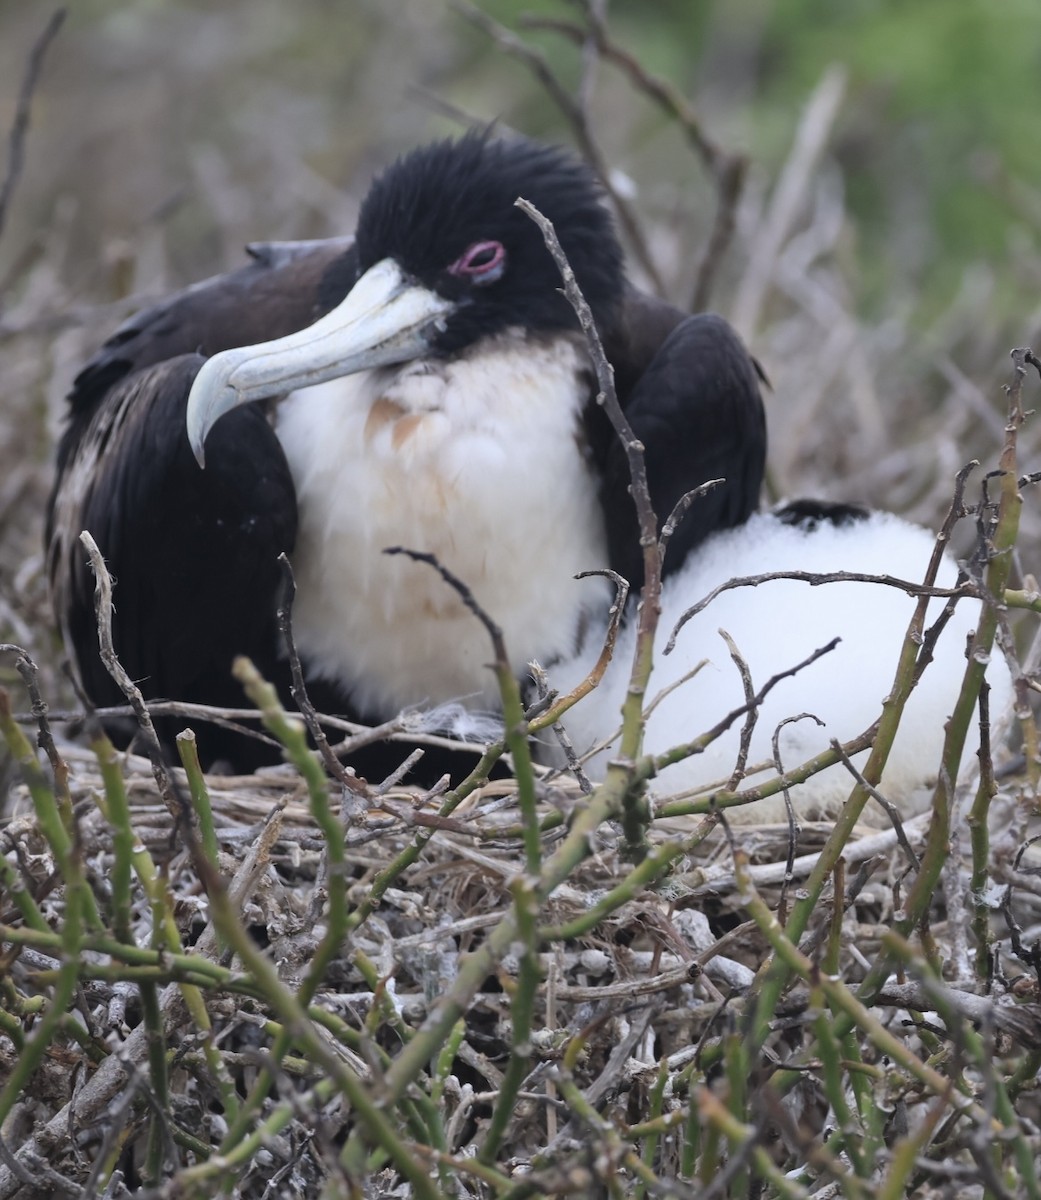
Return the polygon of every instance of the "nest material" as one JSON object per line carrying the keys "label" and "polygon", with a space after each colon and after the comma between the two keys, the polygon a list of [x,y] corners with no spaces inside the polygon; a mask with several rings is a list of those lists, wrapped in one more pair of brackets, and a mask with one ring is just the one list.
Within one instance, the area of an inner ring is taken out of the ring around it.
{"label": "nest material", "polygon": [[[655,1107],[679,1111],[689,1100],[689,1070],[711,1041],[736,1031],[740,1002],[769,951],[757,927],[745,921],[727,841],[719,830],[694,847],[695,821],[657,836],[689,838],[690,849],[662,887],[642,889],[580,936],[543,944],[527,1075],[510,1119],[499,1168],[518,1175],[535,1168],[545,1188],[586,1172],[589,1195],[600,1195],[594,1150],[625,1174],[609,1130],[639,1123]],[[485,787],[430,837],[421,855],[331,961],[314,1001],[393,1055],[405,1030],[421,1026],[458,978],[468,955],[512,909],[522,858],[517,832],[521,819],[511,782]],[[91,980],[80,987],[77,1010],[95,1042],[115,1051],[98,1066],[85,1043],[57,1042],[3,1133],[9,1149],[26,1139],[54,1176],[43,1190],[0,1166],[0,1197],[50,1195],[58,1177],[82,1181],[115,1121],[128,1143],[114,1182],[132,1187],[144,1153],[145,1042],[136,988],[126,982]],[[303,783],[288,766],[245,777],[211,777],[208,782],[225,872],[245,923],[288,985],[299,987],[324,930],[325,856]],[[511,1004],[522,970],[523,946],[506,954],[473,997],[441,1102],[449,1153],[471,1155],[483,1138],[514,1045]],[[237,1195],[263,1195],[274,1170],[283,1172],[293,1195],[314,1195],[334,1165],[334,1143],[355,1126],[355,1116],[340,1100],[317,1105],[312,1091],[322,1072],[291,1054],[279,1069],[265,1112],[297,1093],[297,1115],[242,1169]],[[843,925],[842,978],[854,985],[876,953],[899,904],[907,862],[893,835],[872,830],[846,848],[850,883]],[[186,948],[222,961],[199,879],[145,760],[127,755],[123,770],[136,833],[165,871]],[[346,834],[350,904],[364,902],[375,876],[413,841],[430,811],[417,793],[398,788],[368,809],[351,799]],[[172,1057],[170,1121],[215,1148],[225,1127],[213,1117],[199,1031],[172,984],[163,993],[164,1022]],[[270,1009],[257,997],[216,989],[206,995],[222,1062],[240,1092],[247,1092],[271,1048]],[[567,927],[631,875],[619,831],[609,824],[598,829],[592,851],[538,912],[540,927]],[[95,800],[105,789],[93,755],[75,746],[64,746],[87,877],[103,905],[112,864],[112,832]],[[1005,1052],[1041,1051],[1041,1007],[979,992],[964,979],[946,994],[967,1022],[984,1025]],[[751,1067],[755,1078],[767,1079],[780,1059],[796,1059],[816,1020],[806,987],[788,991],[775,1013],[774,1032]],[[790,1098],[794,1119],[767,1121],[777,1157],[799,1152],[824,1129],[830,1105],[813,1068]],[[23,792],[4,834],[5,849],[43,896],[56,867]],[[772,907],[784,903],[788,828],[747,826],[739,831],[760,889]],[[879,1016],[920,1054],[920,1028],[907,1013],[934,1006],[918,981],[888,987]],[[896,1122],[916,1118],[928,1098],[883,1072],[876,1083],[879,1105]],[[604,1124],[598,1138],[552,1082],[574,1038],[584,1042],[568,1071]],[[795,887],[829,830],[819,826],[801,830],[794,869]],[[577,788],[561,782],[543,790],[542,816],[584,803]],[[338,1044],[337,1052],[378,1094],[380,1074],[373,1058]],[[10,960],[19,987],[26,990],[48,957],[29,950]],[[390,1169],[368,1179],[367,1196],[408,1195]],[[660,1179],[675,1179],[678,1142],[664,1141],[654,1166]],[[138,944],[149,944],[151,910],[139,894],[134,907]],[[818,954],[832,915],[826,903],[803,948]],[[61,928],[63,894],[55,889],[42,901],[49,923]],[[959,928],[940,921],[931,928],[956,957]],[[926,822],[919,818],[906,826],[909,843],[920,846]],[[464,1180],[456,1195],[486,1195],[474,1179]],[[1027,898],[1020,919],[1036,922],[1037,898]],[[1008,864],[1012,841],[997,841],[997,859]],[[883,1063],[866,1039],[864,1062]],[[543,848],[548,856],[559,834],[549,833]]]}

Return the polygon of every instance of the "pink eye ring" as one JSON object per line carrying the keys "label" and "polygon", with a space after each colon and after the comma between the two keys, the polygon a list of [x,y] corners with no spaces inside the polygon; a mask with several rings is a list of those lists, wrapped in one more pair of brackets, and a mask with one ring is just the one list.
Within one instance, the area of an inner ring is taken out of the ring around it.
{"label": "pink eye ring", "polygon": [[489,284],[499,279],[504,273],[506,262],[506,251],[499,241],[489,240],[475,243],[468,248],[459,259],[448,268],[450,274],[469,280],[475,284]]}

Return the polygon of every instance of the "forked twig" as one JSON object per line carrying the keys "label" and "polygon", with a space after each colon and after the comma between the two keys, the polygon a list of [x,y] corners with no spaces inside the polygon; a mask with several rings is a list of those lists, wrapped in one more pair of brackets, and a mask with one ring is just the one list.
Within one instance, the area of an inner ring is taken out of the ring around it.
{"label": "forked twig", "polygon": [[625,610],[629,591],[628,581],[614,571],[607,569],[596,569],[578,573],[574,578],[579,579],[600,576],[610,579],[615,584],[616,594],[609,612],[609,622],[598,659],[586,677],[569,692],[555,699],[545,712],[530,717],[530,730],[534,733],[539,732],[548,726],[553,726],[567,710],[599,685],[608,666],[612,659]]}
{"label": "forked twig", "polygon": [[745,702],[745,717],[740,734],[737,758],[726,787],[728,791],[735,789],[744,775],[752,739],[758,719],[759,713],[750,669],[733,638],[726,630],[721,628],[718,632],[726,644],[730,656],[740,676]]}
{"label": "forked twig", "polygon": [[778,904],[778,912],[787,913],[787,891],[794,877],[793,873],[799,829],[789,784],[785,781],[785,773],[780,748],[781,731],[786,726],[805,720],[811,720],[820,727],[825,725],[814,713],[804,712],[783,718],[775,727],[772,735],[771,744],[774,768],[782,782],[782,793],[788,826],[786,868]]}
{"label": "forked twig", "polygon": [[731,711],[705,733],[690,741],[655,756],[655,769],[659,772],[666,767],[702,751],[730,728],[735,721],[753,709],[760,707],[768,694],[782,681],[797,674],[826,654],[834,650],[842,639],[835,637],[825,645],[817,649],[804,659],[791,667],[770,677],[758,691],[744,704]]}

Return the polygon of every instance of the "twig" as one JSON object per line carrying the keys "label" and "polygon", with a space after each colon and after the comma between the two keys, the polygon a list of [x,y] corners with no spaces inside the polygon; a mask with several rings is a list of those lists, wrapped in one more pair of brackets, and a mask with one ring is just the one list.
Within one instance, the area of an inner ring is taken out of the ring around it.
{"label": "twig", "polygon": [[[434,113],[455,123],[465,130],[484,128],[487,122],[439,95],[428,87],[415,84],[408,87],[405,92],[406,98],[415,100]],[[496,121],[496,129],[503,129],[503,122]]]}
{"label": "twig", "polygon": [[735,577],[716,587],[700,601],[685,611],[677,621],[664,650],[667,655],[674,649],[678,634],[687,622],[706,608],[723,592],[740,587],[756,587],[761,584],[781,580],[803,582],[815,587],[823,584],[845,582],[862,582],[897,588],[916,598],[929,597],[955,598],[960,597],[980,597],[980,590],[970,580],[951,589],[904,580],[893,576],[842,571],[823,573],[792,570],[762,573],[758,575]]}
{"label": "twig", "polygon": [[417,747],[377,786],[372,790],[376,796],[383,796],[399,783],[423,757],[423,750]]}
{"label": "twig", "polygon": [[287,649],[292,676],[291,693],[327,769],[341,786],[360,795],[367,795],[367,784],[346,770],[331,748],[316,711],[308,694],[301,664],[294,637],[292,623],[292,612],[296,591],[295,577],[288,556],[283,552],[278,559],[283,575],[283,596],[277,610],[277,621]]}
{"label": "twig", "polygon": [[726,790],[731,791],[737,787],[744,775],[751,743],[759,715],[750,669],[732,637],[724,628],[718,631],[726,644],[730,657],[738,671],[741,680],[745,702],[745,719],[740,733],[738,755],[732,772],[726,785]]}
{"label": "twig", "polygon": [[601,16],[585,3],[589,30],[573,22],[556,18],[520,17],[520,24],[528,28],[550,30],[578,43],[587,44],[591,32],[601,56],[626,74],[635,90],[644,94],[670,118],[678,123],[684,135],[698,155],[715,184],[717,205],[712,229],[697,270],[695,286],[691,301],[693,311],[703,311],[708,305],[715,276],[733,236],[737,206],[742,191],[748,163],[745,155],[725,151],[705,130],[697,114],[679,90],[669,81],[653,75],[627,50],[612,40]]}
{"label": "twig", "polygon": [[[565,727],[559,719],[552,726],[552,731],[565,757],[566,769],[575,779],[584,795],[592,794],[593,785],[584,772],[581,763]],[[549,704],[555,699],[555,693],[550,692],[547,674],[541,664],[534,662],[529,665],[539,702]]]}
{"label": "twig", "polygon": [[596,377],[598,390],[596,401],[606,412],[625,451],[631,479],[632,494],[637,513],[641,544],[644,548],[645,584],[643,609],[654,608],[658,602],[658,593],[650,589],[656,579],[660,588],[660,563],[658,559],[656,518],[650,497],[642,444],[635,436],[617,398],[613,369],[608,361],[590,309],[581,291],[551,222],[527,200],[518,198],[516,205],[537,224],[561,275],[566,297],[575,311],[586,339]]}
{"label": "twig", "polygon": [[67,795],[68,767],[57,749],[50,724],[48,706],[39,688],[38,667],[26,650],[19,646],[8,643],[0,643],[0,653],[14,653],[16,657],[16,667],[24,683],[30,699],[32,717],[38,725],[38,742],[46,754],[59,790]]}
{"label": "twig", "polygon": [[191,842],[195,843],[190,805],[173,783],[163,753],[148,707],[140,690],[123,667],[114,648],[112,630],[112,580],[99,548],[89,531],[83,530],[78,538],[87,551],[91,568],[95,576],[95,605],[100,657],[105,668],[131,705],[143,735],[157,786],[166,806],[181,830],[189,835]]}
{"label": "twig", "polygon": [[867,781],[843,749],[841,743],[836,739],[831,739],[831,745],[838,755],[841,762],[861,787],[882,806],[888,816],[896,834],[899,843],[908,856],[915,869],[920,869],[920,861],[909,841],[898,808],[874,786]]}
{"label": "twig", "polygon": [[660,609],[662,557],[659,551],[657,519],[650,496],[643,445],[635,436],[616,394],[613,369],[607,359],[595,322],[550,220],[523,198],[518,198],[516,205],[536,223],[561,275],[564,293],[580,322],[597,380],[597,404],[604,409],[624,450],[630,477],[630,488],[637,515],[640,545],[643,553],[644,583],[638,614],[635,655],[623,709],[623,725],[618,758],[608,765],[608,782],[616,774],[615,786],[619,787],[623,827],[631,853],[638,856],[650,816],[642,797],[642,780],[638,779],[635,764],[641,748],[644,725],[643,702],[653,666],[655,637]]}
{"label": "twig", "polygon": [[694,500],[708,494],[711,490],[725,482],[724,478],[717,478],[706,482],[686,492],[677,502],[662,526],[659,538],[659,556],[664,559],[670,539],[686,514]]}
{"label": "twig", "polygon": [[51,17],[31,49],[26,70],[20,89],[8,141],[7,162],[3,181],[0,185],[0,236],[3,230],[9,205],[24,165],[26,141],[33,97],[46,52],[56,36],[66,16],[66,9],[58,9]]}
{"label": "twig", "polygon": [[536,77],[557,105],[572,128],[583,154],[596,173],[616,212],[636,258],[659,294],[664,294],[664,282],[654,262],[637,220],[629,206],[612,183],[611,173],[603,154],[592,133],[587,115],[582,106],[572,97],[551,68],[543,54],[517,37],[513,32],[465,0],[453,0],[453,6],[460,15],[483,31],[505,53],[523,62]]}
{"label": "twig", "polygon": [[403,555],[417,562],[431,566],[457,594],[465,606],[483,625],[492,643],[494,658],[492,666],[498,685],[503,711],[505,741],[513,757],[513,765],[523,821],[526,868],[531,877],[538,875],[541,856],[540,836],[536,807],[535,780],[528,737],[529,732],[519,685],[512,669],[502,629],[477,601],[468,585],[440,562],[434,554],[396,546],[384,549],[386,555]]}
{"label": "twig", "polygon": [[823,150],[839,109],[845,89],[845,71],[833,66],[827,71],[808,102],[790,158],[776,186],[766,218],[749,252],[750,267],[741,283],[732,310],[732,323],[746,339],[754,334],[780,251],[795,222],[814,168]]}
{"label": "twig", "polygon": [[784,878],[778,903],[778,911],[780,915],[787,911],[787,890],[794,877],[793,870],[799,831],[790,788],[785,779],[785,773],[780,748],[780,738],[782,729],[786,726],[804,720],[811,720],[821,727],[825,725],[815,714],[804,712],[782,719],[775,727],[772,735],[771,746],[774,766],[778,776],[782,781],[782,793],[788,826],[787,853]]}
{"label": "twig", "polygon": [[557,723],[560,717],[576,703],[599,685],[612,658],[623,618],[629,593],[629,582],[613,570],[597,569],[580,572],[574,578],[579,579],[597,576],[608,578],[615,586],[616,591],[615,598],[608,612],[609,620],[600,654],[589,674],[567,694],[554,700],[546,712],[537,715],[529,713],[531,732],[536,733]]}
{"label": "twig", "polygon": [[[803,660],[791,667],[770,677],[762,687],[744,704],[733,710],[713,726],[710,730],[689,742],[673,747],[669,750],[655,756],[654,761],[656,773],[666,767],[702,751],[730,728],[734,721],[752,709],[760,707],[766,697],[774,687],[785,679],[794,676],[826,654],[834,650],[842,639],[835,637],[830,642],[814,651]],[[758,789],[740,795],[758,798]]]}
{"label": "twig", "polygon": [[477,601],[468,585],[440,562],[434,554],[414,550],[401,546],[384,548],[383,553],[389,556],[401,555],[432,567],[459,596],[465,606],[483,625],[492,643],[497,667],[509,669],[509,660],[501,628],[490,616]]}

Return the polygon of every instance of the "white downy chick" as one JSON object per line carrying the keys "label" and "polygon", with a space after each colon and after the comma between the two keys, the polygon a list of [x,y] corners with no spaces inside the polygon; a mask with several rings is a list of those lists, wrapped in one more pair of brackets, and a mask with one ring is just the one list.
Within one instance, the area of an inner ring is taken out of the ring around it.
{"label": "white downy chick", "polygon": [[[774,687],[761,705],[747,765],[773,761],[772,739],[779,723],[803,713],[815,714],[784,725],[779,736],[780,759],[786,771],[828,748],[832,740],[849,741],[876,721],[893,683],[900,650],[916,601],[900,588],[862,581],[814,585],[785,579],[724,591],[684,626],[670,655],[660,653],[681,615],[722,583],[737,577],[792,570],[820,573],[851,571],[921,582],[932,552],[934,535],[891,514],[878,512],[842,525],[825,520],[811,528],[786,523],[773,513],[756,514],[745,525],[713,536],[665,583],[648,702],[706,660],[701,670],[654,706],[646,729],[645,750],[657,754],[704,733],[745,700],[739,672],[719,631],[725,628],[748,665],[755,691],[773,676],[792,668],[836,636],[842,639],[835,649]],[[980,601],[962,598],[938,640],[934,658],[909,699],[880,789],[905,815],[921,809],[936,776],[948,717],[956,702],[966,665],[966,641],[979,617]],[[636,620],[628,620],[599,688],[569,712],[564,723],[580,755],[617,729],[635,644]],[[726,782],[736,764],[743,715],[704,752],[664,769],[650,786],[659,798]],[[838,763],[790,790],[796,813],[804,820],[836,814],[855,782],[846,768]],[[553,667],[550,683],[562,692],[570,689],[593,667],[602,644],[602,630],[592,630],[579,657]],[[750,805],[727,809],[729,819],[740,822],[770,822],[785,819],[782,793]],[[988,669],[992,713],[1000,713],[1011,696],[1011,680],[1003,662],[994,661]],[[945,556],[936,584],[948,588],[956,583],[957,565]],[[777,775],[774,766],[746,776],[739,787],[758,786]],[[602,773],[611,749],[597,754],[587,768],[593,779]],[[869,804],[864,819],[880,825],[887,820],[879,805]],[[942,612],[943,599],[931,601],[925,628]],[[971,737],[964,762],[978,745]],[[867,751],[852,760],[862,768]]]}

